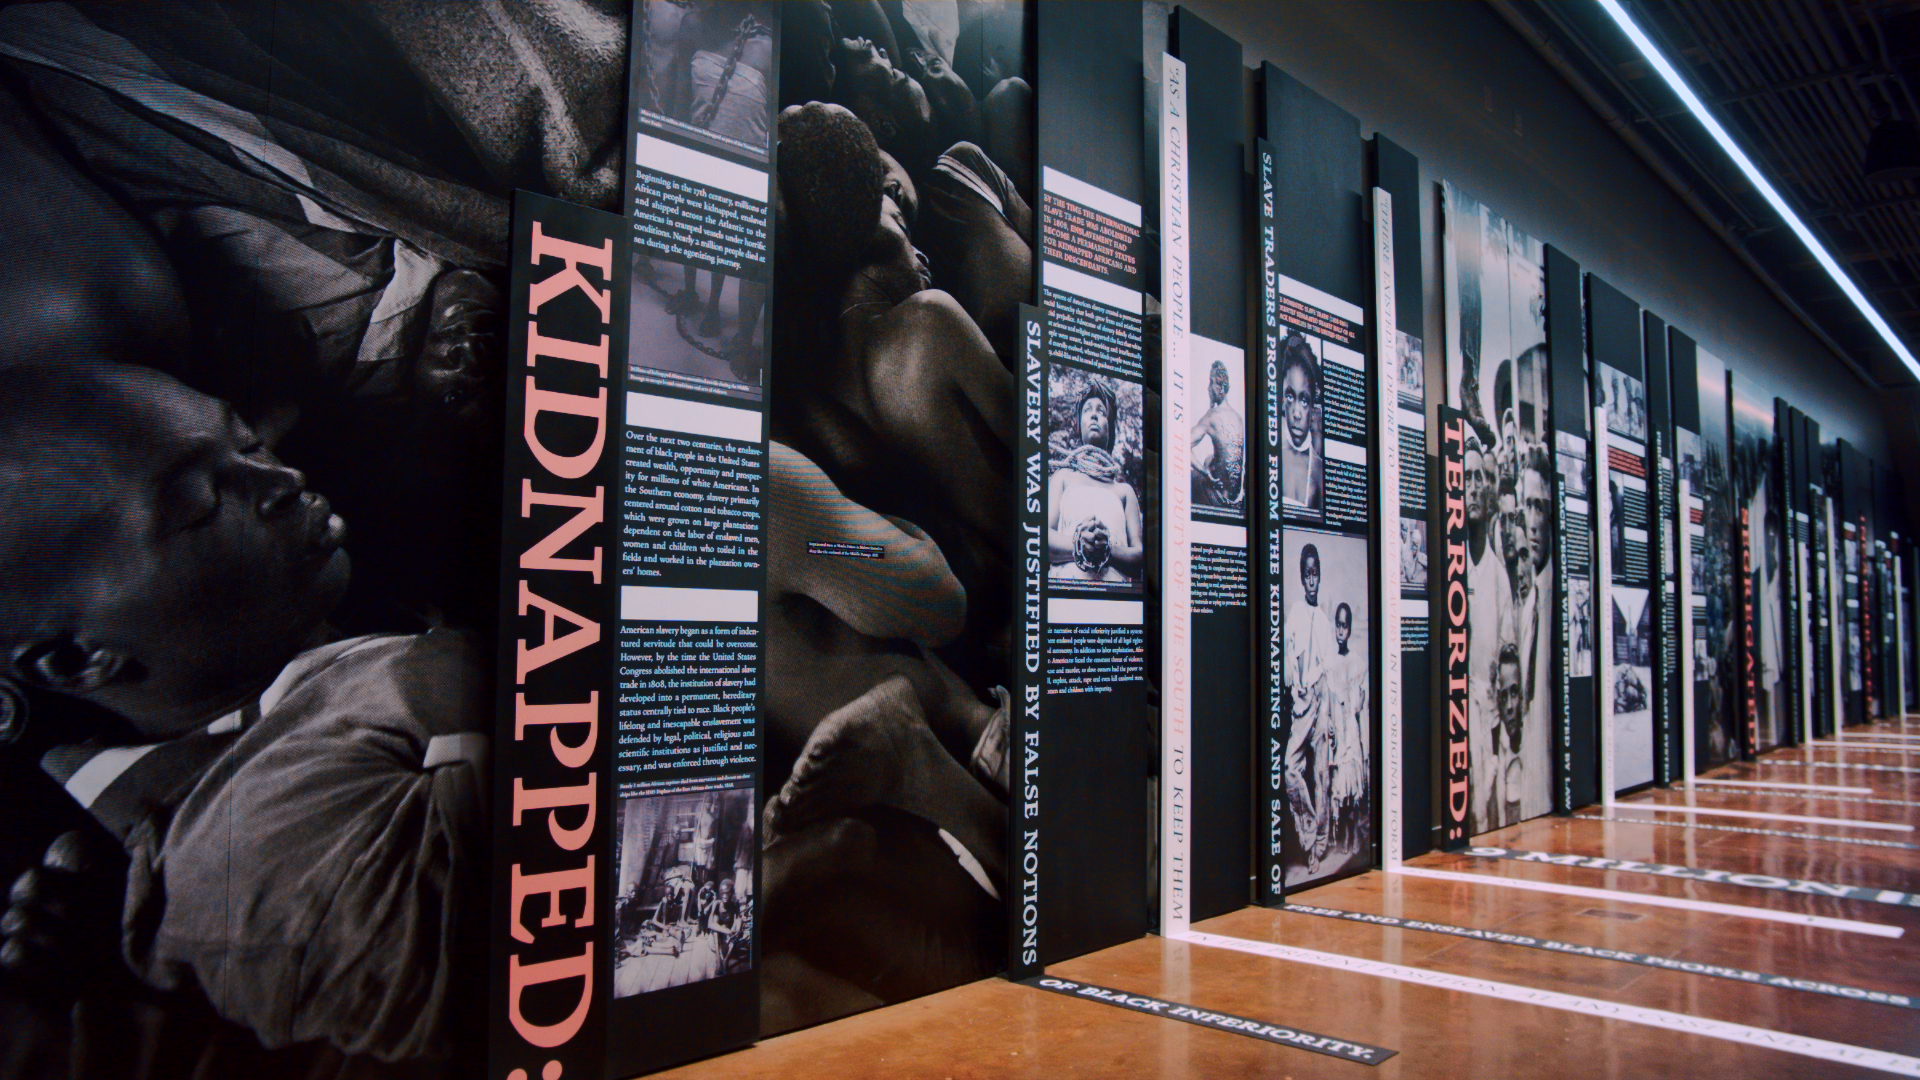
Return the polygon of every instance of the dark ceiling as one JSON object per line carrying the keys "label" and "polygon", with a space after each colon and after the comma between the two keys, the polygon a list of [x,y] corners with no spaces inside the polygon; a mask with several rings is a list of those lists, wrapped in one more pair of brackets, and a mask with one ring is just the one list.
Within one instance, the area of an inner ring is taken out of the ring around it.
{"label": "dark ceiling", "polygon": [[[1626,7],[1751,158],[1853,279],[1910,350],[1920,351],[1920,188],[1915,181],[1869,182],[1863,167],[1870,135],[1882,119],[1920,121],[1920,0],[1627,0]],[[1490,0],[1493,7],[1526,36],[1838,354],[1873,386],[1911,387],[1916,379],[1596,2]]]}

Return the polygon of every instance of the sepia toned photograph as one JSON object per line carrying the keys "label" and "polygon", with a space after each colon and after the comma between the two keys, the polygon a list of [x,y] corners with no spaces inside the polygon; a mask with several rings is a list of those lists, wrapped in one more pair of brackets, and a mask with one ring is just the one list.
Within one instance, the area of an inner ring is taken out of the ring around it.
{"label": "sepia toned photograph", "polygon": [[613,981],[614,997],[622,998],[746,971],[751,966],[755,893],[753,872],[755,836],[754,789],[739,787],[704,792],[642,795],[619,799],[616,824]]}
{"label": "sepia toned photograph", "polygon": [[635,343],[629,362],[635,380],[753,400],[762,397],[768,291],[766,284],[650,254],[635,246],[629,310],[630,340]]}

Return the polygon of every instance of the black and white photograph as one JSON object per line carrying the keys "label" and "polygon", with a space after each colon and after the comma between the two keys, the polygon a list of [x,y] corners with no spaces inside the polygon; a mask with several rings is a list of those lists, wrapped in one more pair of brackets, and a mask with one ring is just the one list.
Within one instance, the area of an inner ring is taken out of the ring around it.
{"label": "black and white photograph", "polygon": [[1278,401],[1282,428],[1278,470],[1283,513],[1290,518],[1318,519],[1324,511],[1323,343],[1318,337],[1290,329],[1280,343]]}
{"label": "black and white photograph", "polygon": [[1425,415],[1425,369],[1424,346],[1422,339],[1402,331],[1395,331],[1398,348],[1398,400],[1401,407]]}
{"label": "black and white photograph", "polygon": [[1607,424],[1610,433],[1646,445],[1648,416],[1644,382],[1602,362],[1599,381],[1603,397],[1596,403],[1608,409]]}
{"label": "black and white photograph", "polygon": [[1572,432],[1558,431],[1556,435],[1556,462],[1563,498],[1584,500],[1589,499],[1591,466],[1588,460],[1588,440]]}
{"label": "black and white photograph", "polygon": [[1141,385],[1063,364],[1051,366],[1048,391],[1047,534],[1050,578],[1056,583],[1079,583],[1098,588],[1136,589],[1144,572],[1145,542],[1142,494],[1145,490],[1145,459],[1143,449],[1143,395]]}
{"label": "black and white photograph", "polygon": [[1604,523],[1607,531],[1606,540],[1608,544],[1609,566],[1613,575],[1619,577],[1627,556],[1626,549],[1628,532],[1625,522],[1625,516],[1621,511],[1621,500],[1623,489],[1619,474],[1609,471],[1607,475],[1608,506],[1608,520]]}
{"label": "black and white photograph", "polygon": [[642,795],[620,799],[617,811],[613,954],[613,994],[621,998],[748,971],[752,955],[755,892],[753,874],[755,834],[754,791],[748,786],[698,792]]}
{"label": "black and white photograph", "polygon": [[1781,562],[1782,521],[1774,474],[1774,415],[1771,396],[1759,395],[1750,378],[1736,373],[1732,380],[1732,475],[1734,503],[1743,523],[1737,542],[1743,564],[1748,568],[1746,602],[1753,618],[1749,679],[1758,721],[1758,751],[1777,746],[1789,725],[1789,693],[1786,674],[1783,596],[1785,585]]}
{"label": "black and white photograph", "polygon": [[1468,686],[1472,797],[1467,820],[1472,833],[1481,833],[1546,813],[1551,809],[1551,760],[1554,545],[1551,487],[1559,446],[1547,438],[1547,368],[1542,244],[1451,184],[1444,184],[1445,226],[1446,402],[1467,414],[1466,481],[1470,607]]}
{"label": "black and white photograph", "polygon": [[1593,602],[1592,578],[1585,575],[1569,575],[1567,579],[1567,594],[1569,626],[1569,678],[1584,678],[1593,676],[1596,641]]}
{"label": "black and white photograph", "polygon": [[1701,432],[1680,429],[1677,441],[1691,496],[1699,501],[1700,520],[1693,525],[1691,586],[1696,602],[1696,633],[1703,636],[1704,659],[1695,666],[1695,713],[1697,728],[1707,736],[1698,751],[1703,766],[1729,761],[1739,748],[1738,688],[1740,643],[1736,609],[1736,501],[1734,497],[1728,436],[1727,368],[1724,362],[1702,347],[1696,354],[1696,384]]}
{"label": "black and white photograph", "polygon": [[[578,0],[435,4],[247,1],[143,7],[81,1],[0,9],[2,231],[42,257],[16,263],[0,294],[12,333],[0,396],[17,473],[59,482],[15,485],[0,525],[7,567],[113,568],[113,610],[76,608],[57,574],[5,580],[10,612],[73,611],[86,655],[9,618],[4,771],[0,880],[10,888],[0,1019],[27,1080],[97,1072],[149,1080],[228,1075],[478,1075],[484,1042],[454,1037],[483,1008],[488,790],[481,764],[492,728],[504,391],[507,248],[515,188],[617,213],[625,203],[629,74],[683,139],[749,158],[782,104],[801,106],[780,124],[784,310],[760,312],[738,282],[660,262],[641,281],[697,375],[741,388],[759,381],[735,366],[746,329],[791,357],[771,428],[785,450],[770,495],[769,540],[821,540],[806,514],[887,530],[888,552],[862,579],[769,575],[767,777],[778,804],[755,904],[769,1025],[791,1027],[988,976],[1002,965],[1005,663],[1014,381],[994,335],[1031,291],[1031,84],[1022,5],[785,5],[779,47],[793,95],[770,102],[766,5],[643,4],[646,62],[629,67],[629,9]],[[181,521],[165,548],[138,558],[105,541],[42,558],[17,545],[141,511],[156,470],[216,442],[170,483],[152,518]],[[88,805],[61,786],[92,755],[135,747],[142,755]],[[890,618],[851,627],[835,616],[877,597]],[[899,571],[913,576],[915,605],[900,605]],[[942,831],[978,858],[963,866]]]}
{"label": "black and white photograph", "polygon": [[1246,374],[1239,350],[1197,342],[1192,349],[1191,387],[1205,387],[1206,405],[1191,426],[1192,509],[1197,515],[1242,520],[1245,514],[1247,473]]}
{"label": "black and white photograph", "polygon": [[1857,605],[1847,608],[1846,644],[1847,688],[1850,692],[1859,693],[1864,687],[1862,663],[1862,644],[1861,627]]}
{"label": "black and white photograph", "polygon": [[642,0],[633,7],[634,56],[631,88],[632,104],[647,125],[675,133],[690,140],[762,162],[767,160],[775,108],[774,65],[777,49],[774,32],[776,3],[771,0],[730,0],[724,3],[677,0]]}
{"label": "black and white photograph", "polygon": [[1607,686],[1603,687],[1602,700],[1607,704],[1614,737],[1614,783],[1621,790],[1649,783],[1654,779],[1653,732],[1653,607],[1648,603],[1650,590],[1617,585],[1607,588],[1613,624],[1613,655],[1610,660]]}
{"label": "black and white photograph", "polygon": [[[761,888],[758,898],[762,1032],[781,1032],[980,979],[1004,969],[1008,766],[1007,644],[1012,619],[1016,396],[1013,368],[1017,305],[1033,298],[1032,75],[1028,4],[780,4],[780,109],[776,123],[779,215],[770,313],[768,574],[762,606],[767,656]],[[1089,509],[1106,523],[1104,554],[1089,527],[1080,557],[1104,579],[1124,563],[1139,574],[1138,493],[1145,464],[1120,458],[1123,417],[1110,410],[1076,463],[1124,509]],[[883,547],[885,557],[856,560],[808,553],[810,545]]]}
{"label": "black and white photograph", "polygon": [[9,1074],[32,1080],[95,1074],[138,1080],[234,1076],[479,1075],[487,950],[488,750],[494,718],[508,249],[515,188],[616,212],[623,201],[627,12],[569,0],[478,5],[246,1],[133,7],[82,1],[0,9],[0,236],[36,257],[12,263],[0,288],[8,344],[0,347],[0,424],[11,477],[0,522],[5,744],[0,751],[0,886],[8,890],[0,1006]]}
{"label": "black and white photograph", "polygon": [[765,317],[769,291],[765,284],[649,254],[635,247],[629,316],[633,346],[629,362],[635,380],[753,400],[761,397],[766,339]]}
{"label": "black and white photograph", "polygon": [[1283,830],[1286,887],[1338,876],[1370,864],[1372,846],[1371,717],[1370,595],[1366,538],[1288,528],[1283,534],[1284,680],[1291,710],[1284,754],[1287,818]]}
{"label": "black and white photograph", "polygon": [[1399,585],[1403,593],[1425,595],[1428,585],[1428,539],[1429,523],[1421,519],[1402,516],[1399,520],[1400,549]]}

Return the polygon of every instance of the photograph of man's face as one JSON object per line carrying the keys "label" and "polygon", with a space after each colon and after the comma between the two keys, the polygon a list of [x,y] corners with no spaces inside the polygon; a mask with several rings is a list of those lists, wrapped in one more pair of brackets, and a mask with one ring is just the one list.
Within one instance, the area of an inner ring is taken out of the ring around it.
{"label": "photograph of man's face", "polygon": [[1281,408],[1291,442],[1297,448],[1304,449],[1311,435],[1311,418],[1316,399],[1315,389],[1309,379],[1309,373],[1305,364],[1293,364],[1288,367],[1282,384],[1281,397]]}
{"label": "photograph of man's face", "polygon": [[1531,598],[1534,584],[1531,552],[1522,513],[1515,511],[1502,514],[1507,542],[1507,568],[1510,576],[1513,599],[1517,604],[1524,604]]}
{"label": "photograph of man's face", "polygon": [[1498,506],[1499,493],[1495,483],[1494,460],[1491,454],[1471,443],[1465,455],[1466,491],[1469,520],[1483,525],[1492,518]]}
{"label": "photograph of man's face", "polygon": [[1545,568],[1550,556],[1551,499],[1545,475],[1538,469],[1530,467],[1522,471],[1521,479],[1522,487],[1521,494],[1527,529],[1527,538],[1532,556],[1532,567],[1535,573]]}
{"label": "photograph of man's face", "polygon": [[1111,446],[1112,419],[1105,399],[1095,394],[1088,394],[1081,406],[1079,420],[1079,433],[1082,444],[1106,448]]}
{"label": "photograph of man's face", "polygon": [[1522,670],[1517,646],[1509,642],[1502,644],[1496,666],[1494,687],[1499,721],[1507,740],[1507,753],[1517,753],[1520,749],[1524,729],[1522,722],[1523,689]]}

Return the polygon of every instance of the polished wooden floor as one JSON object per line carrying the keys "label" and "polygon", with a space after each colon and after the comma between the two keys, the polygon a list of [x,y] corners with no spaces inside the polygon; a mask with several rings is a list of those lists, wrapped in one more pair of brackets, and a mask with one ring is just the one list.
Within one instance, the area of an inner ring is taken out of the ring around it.
{"label": "polished wooden floor", "polygon": [[[1553,1077],[1849,1077],[1887,1074],[1709,1037],[1152,937],[1057,965],[1050,973],[1399,1051],[1376,1068],[992,980],[765,1041],[753,1048],[663,1074],[672,1077],[976,1078],[1187,1077]],[[1637,904],[1372,873],[1299,895],[1307,903],[1654,954],[1920,997],[1920,909],[1620,872],[1429,854],[1411,865],[1815,914],[1901,927],[1899,939]],[[1247,909],[1196,925],[1197,929],[1749,1025],[1897,1053],[1920,1056],[1920,1011],[1604,960],[1280,911]],[[1696,828],[1545,818],[1487,835],[1481,843],[1920,892],[1920,850]],[[1800,748],[1713,772],[1715,777],[1871,788],[1869,796],[1725,790],[1693,792],[1695,805],[1890,823],[1920,822],[1920,739],[1909,752]],[[1763,820],[1700,817],[1715,824],[1920,844],[1920,834]],[[1873,733],[1920,734],[1920,716],[1847,731],[1845,739],[1867,742]],[[1677,789],[1624,799],[1615,812],[1651,818],[1637,803],[1686,801]],[[1825,767],[1809,760],[1904,766],[1914,772]]]}

